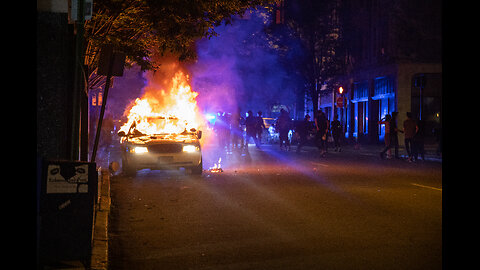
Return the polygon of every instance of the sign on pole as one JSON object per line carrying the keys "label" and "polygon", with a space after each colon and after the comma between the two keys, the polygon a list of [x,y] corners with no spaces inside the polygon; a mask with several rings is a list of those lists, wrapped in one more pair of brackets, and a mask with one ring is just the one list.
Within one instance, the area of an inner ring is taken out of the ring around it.
{"label": "sign on pole", "polygon": [[[108,75],[113,76],[123,76],[124,67],[125,61],[125,53],[117,51],[113,49],[113,46],[109,45],[104,45],[101,49],[99,59],[97,74],[99,75],[108,76]],[[110,74],[108,73],[110,69]]]}
{"label": "sign on pole", "polygon": [[343,108],[343,104],[344,106],[343,101],[344,103],[343,97],[338,97],[336,101],[338,109],[339,108]]}

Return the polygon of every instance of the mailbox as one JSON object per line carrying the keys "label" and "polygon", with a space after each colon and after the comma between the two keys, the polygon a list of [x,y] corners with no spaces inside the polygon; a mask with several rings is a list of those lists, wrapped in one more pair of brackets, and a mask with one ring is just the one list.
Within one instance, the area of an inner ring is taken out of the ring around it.
{"label": "mailbox", "polygon": [[38,196],[39,205],[37,218],[38,242],[38,258],[41,264],[62,261],[80,261],[88,263],[91,254],[95,201],[98,190],[98,176],[95,163],[76,161],[60,161],[50,160],[41,162],[41,172]]}

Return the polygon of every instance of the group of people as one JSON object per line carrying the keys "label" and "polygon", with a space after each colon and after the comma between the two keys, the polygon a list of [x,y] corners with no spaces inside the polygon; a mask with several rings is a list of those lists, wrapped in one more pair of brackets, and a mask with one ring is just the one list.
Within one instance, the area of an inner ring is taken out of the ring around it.
{"label": "group of people", "polygon": [[[314,120],[315,128],[315,144],[318,148],[322,157],[328,152],[328,141],[330,134],[333,138],[334,144],[334,151],[341,151],[340,139],[341,139],[343,131],[343,127],[341,123],[338,119],[337,115],[334,116],[334,120],[330,122],[323,112],[324,111],[318,110],[317,114]],[[310,123],[310,115],[307,114],[302,122],[296,129],[296,133],[298,134],[299,138],[297,147],[296,152],[300,152],[302,147],[305,145],[308,139]]]}
{"label": "group of people", "polygon": [[[308,138],[312,132],[311,128],[314,123],[314,143],[320,151],[321,156],[325,156],[328,151],[327,144],[328,146],[329,136],[332,136],[334,145],[334,151],[341,151],[340,141],[343,136],[343,127],[337,116],[334,116],[334,120],[330,122],[323,112],[319,109],[312,123],[310,115],[306,114],[304,120],[294,127],[289,114],[286,110],[281,109],[280,114],[275,123],[276,130],[279,134],[279,141],[280,149],[290,150],[290,141],[288,137],[289,130],[294,129],[298,137],[298,142],[296,152],[300,152],[302,148],[308,142]],[[258,111],[256,116],[250,109],[246,118],[243,118],[239,109],[233,114],[218,113],[215,128],[219,141],[220,147],[239,149],[248,149],[247,145],[252,138],[257,148],[260,148],[261,142],[262,134],[266,128],[263,119],[261,111]],[[414,119],[411,112],[406,113],[407,118],[403,123],[403,130],[397,127],[397,120],[398,112],[392,112],[392,115],[388,114],[377,123],[385,125],[385,147],[380,153],[381,159],[392,158],[391,149],[394,149],[394,158],[400,158],[399,153],[398,132],[404,133],[405,141],[405,146],[408,156],[408,161],[412,162],[417,161],[419,155],[424,160],[424,121]],[[244,126],[246,131],[244,138]]]}
{"label": "group of people", "polygon": [[[234,149],[246,149],[251,137],[258,149],[261,143],[261,137],[263,132],[266,128],[263,119],[261,111],[258,111],[256,117],[250,109],[246,118],[242,117],[240,107],[237,111],[230,115],[223,112],[218,112],[214,128],[217,134],[219,141],[219,145],[221,148]],[[243,135],[243,127],[245,127],[246,133],[245,138]]]}
{"label": "group of people", "polygon": [[[314,143],[318,148],[323,157],[328,152],[327,144],[330,134],[333,138],[334,142],[334,151],[341,151],[340,140],[343,131],[343,127],[335,114],[334,120],[330,122],[323,112],[319,109],[314,120],[314,131],[315,135],[314,139]],[[291,129],[295,129],[298,139],[296,153],[301,152],[302,147],[306,145],[311,131],[311,124],[312,124],[310,115],[306,114],[304,120],[294,127],[288,112],[281,108],[280,115],[275,124],[275,126],[279,133],[280,149],[290,150],[290,141],[288,137],[288,134]]]}
{"label": "group of people", "polygon": [[[250,109],[246,118],[243,118],[239,107],[236,112],[230,115],[222,112],[218,112],[214,128],[217,134],[219,141],[219,147],[228,149],[249,149],[246,147],[252,139],[258,149],[260,148],[262,135],[266,128],[263,119],[261,111],[258,111],[256,116]],[[291,143],[288,135],[290,130],[294,129],[298,137],[297,152],[301,151],[302,147],[306,145],[311,129],[312,122],[310,120],[310,115],[306,115],[303,121],[294,127],[292,120],[287,110],[281,109],[280,114],[275,122],[274,126],[279,135],[279,143],[280,149],[290,151]],[[334,145],[334,151],[341,151],[340,140],[343,130],[343,128],[336,115],[331,123],[320,109],[314,118],[315,134],[314,142],[323,157],[327,151],[327,142],[330,135],[333,137]],[[245,127],[245,138],[243,135],[243,127]]]}
{"label": "group of people", "polygon": [[425,154],[424,147],[424,121],[414,119],[411,112],[406,112],[407,119],[403,123],[403,130],[398,128],[397,121],[398,112],[392,112],[392,116],[388,114],[377,123],[385,125],[385,148],[380,152],[380,156],[383,160],[387,153],[387,158],[391,158],[391,148],[394,148],[394,157],[399,160],[399,153],[398,132],[404,133],[405,141],[405,148],[407,152],[409,162],[414,162],[418,160],[419,153],[423,161],[425,159],[424,154]]}

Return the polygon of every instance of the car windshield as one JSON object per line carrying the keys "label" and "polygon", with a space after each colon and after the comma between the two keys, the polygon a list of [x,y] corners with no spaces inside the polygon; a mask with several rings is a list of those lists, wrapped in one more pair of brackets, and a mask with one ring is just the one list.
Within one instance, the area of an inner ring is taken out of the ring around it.
{"label": "car windshield", "polygon": [[197,130],[193,128],[188,131],[185,127],[185,123],[179,119],[175,117],[166,117],[159,116],[155,117],[147,117],[133,123],[130,128],[128,134],[131,137],[147,136],[160,135],[170,135],[179,134],[183,135],[194,134]]}
{"label": "car windshield", "polygon": [[263,118],[265,126],[267,127],[265,128],[268,128],[274,124],[275,123],[275,119],[271,118]]}

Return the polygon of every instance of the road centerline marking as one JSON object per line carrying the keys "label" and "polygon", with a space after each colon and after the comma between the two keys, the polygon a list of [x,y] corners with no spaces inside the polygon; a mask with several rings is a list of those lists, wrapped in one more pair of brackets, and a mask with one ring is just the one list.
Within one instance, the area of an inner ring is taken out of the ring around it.
{"label": "road centerline marking", "polygon": [[311,163],[316,166],[330,167],[329,166],[329,165],[323,163],[317,162],[312,161]]}
{"label": "road centerline marking", "polygon": [[442,190],[443,189],[434,187],[422,185],[414,183],[412,183],[410,184],[416,186],[420,187],[427,188],[435,190],[442,191]]}

